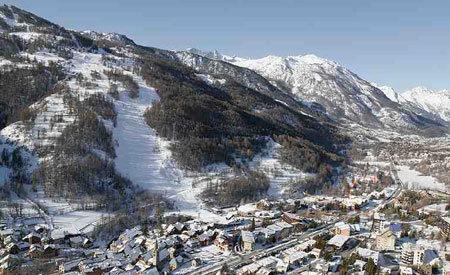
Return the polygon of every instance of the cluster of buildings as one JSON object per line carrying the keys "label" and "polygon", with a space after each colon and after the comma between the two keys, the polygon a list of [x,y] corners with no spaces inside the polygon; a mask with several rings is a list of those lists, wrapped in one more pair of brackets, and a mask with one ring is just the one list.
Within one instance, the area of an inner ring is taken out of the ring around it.
{"label": "cluster of buildings", "polygon": [[[42,224],[25,226],[20,230],[7,229],[4,224],[0,233],[0,274],[30,273],[37,266],[48,273],[59,274],[184,274],[211,266],[225,264],[229,258],[240,257],[241,261],[234,262],[229,268],[232,273],[243,275],[284,274],[398,274],[402,275],[417,274],[436,274],[450,275],[450,222],[449,211],[440,208],[440,218],[431,225],[421,220],[405,221],[375,205],[380,205],[384,201],[378,197],[366,198],[358,196],[337,197],[323,196],[311,196],[296,200],[264,200],[234,208],[217,210],[222,218],[220,223],[175,216],[170,218],[174,223],[160,225],[150,230],[140,226],[125,230],[116,238],[108,243],[102,243],[90,236],[78,233],[70,233],[59,230],[51,230]],[[433,207],[427,207],[422,216],[433,215]],[[393,191],[388,188],[380,192],[389,197]]]}

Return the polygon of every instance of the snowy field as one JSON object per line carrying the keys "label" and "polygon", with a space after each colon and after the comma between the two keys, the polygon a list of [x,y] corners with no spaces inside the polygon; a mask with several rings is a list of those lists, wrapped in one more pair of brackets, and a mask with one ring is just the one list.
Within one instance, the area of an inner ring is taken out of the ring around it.
{"label": "snowy field", "polygon": [[408,166],[398,166],[398,176],[403,183],[407,185],[408,188],[413,189],[422,189],[440,191],[445,192],[449,192],[448,188],[446,188],[445,184],[437,181],[434,177],[430,176],[426,176],[415,170],[410,169]]}
{"label": "snowy field", "polygon": [[268,195],[275,198],[278,198],[284,195],[288,189],[288,185],[294,181],[308,177],[314,176],[314,174],[309,173],[305,173],[298,169],[288,164],[282,163],[279,159],[280,157],[278,151],[281,147],[281,145],[271,140],[267,143],[266,149],[260,154],[255,157],[250,164],[250,167],[253,169],[263,171],[268,177],[270,181],[270,187],[268,191]]}
{"label": "snowy field", "polygon": [[52,217],[54,228],[59,230],[68,232],[72,233],[86,233],[91,232],[98,221],[106,214],[101,212],[95,211],[73,211],[64,214],[58,215]]}

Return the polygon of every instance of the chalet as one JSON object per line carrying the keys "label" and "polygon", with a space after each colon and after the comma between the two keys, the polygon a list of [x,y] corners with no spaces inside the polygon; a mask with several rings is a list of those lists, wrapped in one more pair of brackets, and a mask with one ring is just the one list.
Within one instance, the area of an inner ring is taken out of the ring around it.
{"label": "chalet", "polygon": [[200,245],[200,244],[199,240],[195,239],[190,239],[184,244],[188,247],[193,249],[199,247]]}
{"label": "chalet", "polygon": [[154,255],[153,256],[154,252],[155,251],[147,251],[147,252],[141,255],[140,260],[142,260],[147,263],[151,263],[152,260]]}
{"label": "chalet", "polygon": [[385,215],[383,213],[375,212],[373,216],[372,231],[380,231],[384,228],[386,221]]}
{"label": "chalet", "polygon": [[12,229],[2,229],[4,230],[0,230],[0,236],[3,241],[7,236],[10,236],[14,234],[14,230]]}
{"label": "chalet", "polygon": [[400,268],[400,275],[413,275],[414,273],[411,267],[406,266],[402,266],[402,265],[398,268]]}
{"label": "chalet", "polygon": [[303,242],[295,246],[297,250],[304,251],[306,252],[307,251],[311,250],[313,248],[317,241],[313,239],[312,239]]}
{"label": "chalet", "polygon": [[52,241],[52,243],[60,244],[64,243],[66,236],[66,232],[62,230],[54,230],[50,232],[50,237]]}
{"label": "chalet", "polygon": [[201,259],[199,258],[194,258],[191,263],[191,266],[194,267],[199,267],[202,263]]}
{"label": "chalet", "polygon": [[296,265],[300,266],[306,263],[307,263],[308,255],[308,254],[302,251],[297,251],[288,255],[284,258],[284,261],[290,265]]}
{"label": "chalet", "polygon": [[341,203],[346,209],[351,210],[355,210],[359,209],[362,206],[367,203],[367,199],[360,197],[352,197],[348,198],[345,198],[341,200]]}
{"label": "chalet", "polygon": [[61,273],[65,273],[78,270],[78,265],[80,264],[81,260],[82,259],[77,259],[75,260],[71,260],[73,261],[63,263],[59,265],[59,270]]}
{"label": "chalet", "polygon": [[83,242],[82,243],[82,247],[84,248],[88,248],[92,247],[93,243],[92,242],[89,238],[84,238]]}
{"label": "chalet", "polygon": [[330,267],[330,263],[321,258],[315,261],[310,265],[311,269],[315,271],[317,275],[318,274],[328,274],[328,272]]}
{"label": "chalet", "polygon": [[54,257],[58,255],[58,249],[56,245],[50,244],[49,245],[45,245],[43,249],[43,256],[49,258]]}
{"label": "chalet", "polygon": [[280,236],[282,239],[286,238],[292,234],[293,232],[294,227],[290,224],[286,222],[282,221],[278,222],[277,221],[276,225],[281,228],[281,232]]}
{"label": "chalet", "polygon": [[183,262],[184,261],[183,257],[179,256],[175,258],[171,260],[170,259],[169,265],[169,269],[172,271],[176,270]]}
{"label": "chalet", "polygon": [[[270,270],[276,268],[277,264],[278,263],[283,261],[279,261],[276,257],[270,256],[261,259],[257,261],[242,267],[236,271],[236,274],[246,275],[253,274],[260,274],[260,270],[264,274],[266,268]],[[287,271],[287,266],[286,269]]]}
{"label": "chalet", "polygon": [[41,258],[43,255],[43,250],[42,246],[37,244],[34,244],[30,246],[28,253],[27,253],[29,257],[33,259],[36,258]]}
{"label": "chalet", "polygon": [[214,231],[210,229],[210,230],[207,231],[198,236],[198,239],[201,245],[202,246],[206,246],[211,244],[212,240],[216,237],[217,233],[217,232]]}
{"label": "chalet", "polygon": [[142,259],[140,259],[140,261],[139,259],[137,263],[136,261],[135,267],[140,271],[146,270],[150,268],[151,266],[151,264],[150,264],[144,260]]}
{"label": "chalet", "polygon": [[19,274],[18,272],[16,273],[12,272],[14,271],[19,267],[20,267],[22,260],[17,256],[9,254],[1,259],[0,262],[0,274]]}
{"label": "chalet", "polygon": [[176,235],[182,240],[180,241],[184,244],[185,243],[193,237],[191,237],[185,234],[179,234],[181,235]]}
{"label": "chalet", "polygon": [[182,235],[188,236],[189,237],[193,237],[199,233],[199,232],[193,229],[191,229],[183,231]]}
{"label": "chalet", "polygon": [[131,229],[127,229],[125,232],[120,235],[118,240],[119,240],[122,242],[127,242],[134,239],[136,236],[141,235],[142,235],[142,231],[140,230],[140,226],[138,226]]}
{"label": "chalet", "polygon": [[21,241],[23,242],[18,242],[17,244],[19,248],[20,251],[25,251],[29,250],[29,249],[31,245],[27,242],[25,242]]}
{"label": "chalet", "polygon": [[389,224],[389,228],[396,237],[396,238],[400,238],[401,237],[402,229],[402,224],[400,223],[396,223],[394,222]]}
{"label": "chalet", "polygon": [[339,255],[334,255],[329,263],[329,271],[333,273],[336,273],[338,271],[340,264],[341,266],[342,260],[342,256]]}
{"label": "chalet", "polygon": [[271,243],[275,242],[274,233],[274,232],[269,229],[265,228],[256,228],[253,232],[254,237],[256,242],[264,244]]}
{"label": "chalet", "polygon": [[12,254],[18,254],[20,251],[19,247],[16,243],[12,242],[8,244],[5,248],[7,252],[7,253]]}
{"label": "chalet", "polygon": [[272,206],[272,205],[268,200],[264,199],[261,200],[256,203],[256,205],[257,209],[262,210],[270,210]]}
{"label": "chalet", "polygon": [[169,258],[169,253],[167,249],[165,248],[163,249],[161,249],[158,253],[158,257],[159,263],[157,264],[167,262]]}
{"label": "chalet", "polygon": [[381,253],[378,252],[373,250],[359,247],[356,250],[356,254],[357,252],[358,256],[365,260],[366,260],[372,259],[376,265],[377,263],[378,265],[378,260],[380,257]]}
{"label": "chalet", "polygon": [[47,231],[48,229],[49,228],[45,225],[43,224],[39,224],[34,226],[34,231],[38,233],[39,234],[41,234]]}
{"label": "chalet", "polygon": [[252,263],[247,265],[246,265],[238,269],[236,272],[237,275],[249,275],[256,274],[256,272],[262,267],[258,264],[256,263]]}
{"label": "chalet", "polygon": [[314,248],[308,253],[313,256],[317,259],[320,257],[321,251],[319,248]]}
{"label": "chalet", "polygon": [[391,251],[395,249],[395,244],[396,238],[394,234],[390,229],[386,229],[376,236],[375,240],[375,244],[376,250],[381,251],[387,250]]}
{"label": "chalet", "polygon": [[276,224],[272,224],[266,227],[266,228],[273,232],[274,232],[274,237],[276,241],[282,239],[282,231],[283,229],[279,226]]}
{"label": "chalet", "polygon": [[221,234],[216,237],[214,241],[215,246],[219,248],[219,250],[224,251],[228,251],[230,250],[232,245],[231,238],[228,236],[224,234]]}
{"label": "chalet", "polygon": [[289,266],[289,264],[283,261],[278,261],[278,263],[277,263],[275,268],[276,272],[284,274],[286,274],[288,270]]}
{"label": "chalet", "polygon": [[169,225],[166,229],[166,233],[170,235],[173,234],[181,234],[186,228],[187,227],[183,224],[179,222],[177,222],[174,224]]}
{"label": "chalet", "polygon": [[301,220],[300,216],[297,215],[292,213],[284,212],[283,211],[282,217],[281,215],[282,220],[290,224],[292,224],[299,223]]}
{"label": "chalet", "polygon": [[357,234],[361,232],[361,226],[358,224],[349,224],[350,228],[350,232],[351,236],[353,234]]}
{"label": "chalet", "polygon": [[43,236],[41,239],[41,243],[44,244],[51,244],[53,242],[52,239],[46,236]]}
{"label": "chalet", "polygon": [[367,262],[362,260],[356,260],[353,264],[352,266],[354,271],[360,272],[364,271],[364,267],[366,266]]}
{"label": "chalet", "polygon": [[75,248],[79,248],[82,247],[83,241],[84,241],[83,237],[79,236],[77,236],[69,238],[70,246]]}
{"label": "chalet", "polygon": [[85,260],[81,262],[80,262],[78,266],[80,271],[84,274],[92,274],[90,275],[99,274],[103,274],[110,271],[111,270],[116,267],[118,267],[123,264],[119,261],[112,259],[97,259],[93,260]]}
{"label": "chalet", "polygon": [[10,244],[11,243],[17,243],[18,240],[17,239],[14,235],[10,235],[6,236],[3,240],[3,244],[6,245]]}
{"label": "chalet", "polygon": [[272,273],[274,272],[269,269],[265,267],[261,267],[256,273],[256,275],[269,275],[274,274]]}
{"label": "chalet", "polygon": [[29,243],[30,244],[40,244],[41,242],[41,236],[36,233],[29,233],[29,234],[25,236],[22,240]]}
{"label": "chalet", "polygon": [[243,216],[250,216],[254,215],[254,213],[258,211],[257,207],[252,203],[248,204],[247,204],[239,206],[237,211],[238,215]]}
{"label": "chalet", "polygon": [[354,247],[356,240],[349,237],[350,236],[339,235],[335,235],[327,242],[327,246],[331,247],[337,250],[341,250],[341,251]]}
{"label": "chalet", "polygon": [[255,247],[255,240],[252,232],[242,230],[241,232],[241,236],[243,245],[243,250],[246,251],[253,251]]}
{"label": "chalet", "polygon": [[351,232],[350,225],[346,223],[342,222],[337,222],[339,223],[336,223],[333,229],[333,231],[335,235],[350,236]]}
{"label": "chalet", "polygon": [[176,258],[178,254],[178,250],[173,246],[169,248],[168,249],[169,257],[172,258]]}
{"label": "chalet", "polygon": [[436,225],[441,231],[444,237],[450,237],[450,217],[441,217],[439,221],[438,221]]}

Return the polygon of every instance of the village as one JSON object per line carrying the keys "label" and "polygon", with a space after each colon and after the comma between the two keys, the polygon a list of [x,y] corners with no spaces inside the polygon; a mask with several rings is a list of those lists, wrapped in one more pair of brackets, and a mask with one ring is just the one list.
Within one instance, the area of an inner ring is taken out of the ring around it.
{"label": "village", "polygon": [[19,219],[12,223],[2,223],[0,232],[1,247],[0,274],[36,274],[40,273],[67,274],[235,274],[243,275],[264,274],[450,274],[450,208],[447,194],[423,190],[407,190],[397,181],[379,191],[374,190],[370,193],[361,193],[362,183],[377,180],[371,176],[365,175],[349,180],[350,189],[347,196],[310,195],[299,199],[262,199],[256,202],[225,209],[212,208],[212,212],[222,217],[222,222],[211,222],[192,217],[188,219],[172,214],[171,223],[164,223],[154,228],[139,226],[126,230],[108,244],[101,244],[87,233],[51,229],[43,223],[20,223]]}

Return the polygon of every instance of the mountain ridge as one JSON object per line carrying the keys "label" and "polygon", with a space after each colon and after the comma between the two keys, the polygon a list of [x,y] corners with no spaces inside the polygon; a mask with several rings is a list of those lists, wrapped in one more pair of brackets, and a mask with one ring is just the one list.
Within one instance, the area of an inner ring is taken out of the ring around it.
{"label": "mountain ridge", "polygon": [[432,128],[436,129],[435,133],[439,135],[447,131],[441,120],[437,119],[426,110],[417,112],[416,108],[406,107],[395,100],[395,93],[388,94],[377,86],[362,78],[336,62],[319,57],[313,54],[282,57],[271,55],[257,59],[250,59],[230,57],[215,52],[208,55],[212,58],[217,58],[235,65],[251,69],[259,73],[280,89],[293,95],[299,101],[306,105],[317,103],[324,107],[326,113],[336,120],[344,122],[344,124],[353,123],[360,124],[362,120],[364,125],[375,128],[383,128],[412,133],[419,131],[425,134]]}

